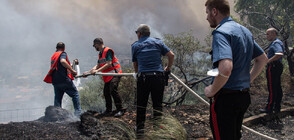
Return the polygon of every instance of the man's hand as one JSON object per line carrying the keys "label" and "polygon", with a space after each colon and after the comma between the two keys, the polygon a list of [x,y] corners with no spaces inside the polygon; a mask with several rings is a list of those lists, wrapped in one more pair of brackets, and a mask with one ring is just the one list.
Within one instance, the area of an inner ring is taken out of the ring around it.
{"label": "man's hand", "polygon": [[205,87],[205,96],[208,98],[212,98],[215,94],[211,92],[212,90],[212,85],[208,85],[210,86]]}
{"label": "man's hand", "polygon": [[88,73],[89,75],[89,72],[84,72],[82,75],[82,77],[86,78],[87,76]]}
{"label": "man's hand", "polygon": [[91,68],[90,74],[94,75],[97,71],[98,73],[98,70],[92,69]]}
{"label": "man's hand", "polygon": [[164,70],[165,71],[171,71],[171,68],[167,66],[166,66]]}
{"label": "man's hand", "polygon": [[76,76],[77,75],[77,71],[73,70],[70,72],[74,75],[72,76]]}

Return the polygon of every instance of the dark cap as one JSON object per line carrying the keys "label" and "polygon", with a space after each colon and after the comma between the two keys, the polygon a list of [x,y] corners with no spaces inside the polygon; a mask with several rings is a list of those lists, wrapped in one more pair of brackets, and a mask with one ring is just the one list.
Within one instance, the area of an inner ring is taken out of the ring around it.
{"label": "dark cap", "polygon": [[103,39],[101,38],[95,38],[93,42],[95,43],[93,44],[100,44],[98,45],[104,44],[103,41]]}

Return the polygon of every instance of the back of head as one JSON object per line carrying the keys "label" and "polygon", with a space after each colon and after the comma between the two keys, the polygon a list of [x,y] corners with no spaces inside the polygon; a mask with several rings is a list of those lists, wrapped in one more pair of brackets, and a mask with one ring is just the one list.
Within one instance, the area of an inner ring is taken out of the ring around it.
{"label": "back of head", "polygon": [[58,42],[56,46],[56,49],[64,49],[65,48],[65,44],[62,42]]}
{"label": "back of head", "polygon": [[140,32],[142,36],[150,36],[150,27],[148,25],[144,24],[140,24],[138,27],[137,31],[135,32]]}
{"label": "back of head", "polygon": [[205,4],[206,7],[210,10],[212,10],[214,8],[220,11],[220,13],[226,16],[229,16],[230,14],[230,6],[228,1],[226,0],[207,0]]}
{"label": "back of head", "polygon": [[93,42],[95,44],[101,45],[104,44],[103,39],[101,38],[95,38]]}

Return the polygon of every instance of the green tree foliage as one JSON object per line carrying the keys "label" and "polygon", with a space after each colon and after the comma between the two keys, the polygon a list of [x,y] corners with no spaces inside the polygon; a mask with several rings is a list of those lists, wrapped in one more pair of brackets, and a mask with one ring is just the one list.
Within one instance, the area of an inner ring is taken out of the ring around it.
{"label": "green tree foliage", "polygon": [[267,28],[272,27],[277,29],[281,35],[280,38],[284,43],[287,56],[287,60],[289,65],[289,68],[291,75],[294,75],[294,63],[293,58],[294,50],[290,47],[293,46],[294,20],[294,0],[236,0],[235,10],[238,12],[242,20],[249,24],[247,26],[253,33],[258,34],[256,38],[259,38],[259,43],[264,45],[265,35],[264,35]]}
{"label": "green tree foliage", "polygon": [[199,75],[197,76],[203,75],[209,66],[208,60],[209,62],[210,60],[211,59],[206,59],[208,54],[203,52],[207,52],[207,49],[200,45],[200,43],[197,38],[196,38],[192,35],[192,31],[188,31],[190,32],[183,32],[176,35],[170,34],[165,34],[164,37],[164,42],[175,54],[173,72],[182,76],[183,76],[187,83],[189,75]]}
{"label": "green tree foliage", "polygon": [[81,106],[83,110],[88,110],[101,111],[105,110],[105,102],[103,94],[103,88],[104,84],[102,79],[100,77],[96,76],[90,80],[86,82],[83,86],[83,90],[82,88],[79,92],[80,96],[80,100]]}
{"label": "green tree foliage", "polygon": [[[134,77],[128,76],[123,76],[121,78],[119,86],[118,91],[121,96],[123,104],[124,107],[128,107],[133,105],[135,101],[136,89],[136,82]],[[132,73],[133,71],[133,70],[132,66],[128,65],[123,65],[125,66],[122,66],[123,73]]]}
{"label": "green tree foliage", "polygon": [[[201,78],[206,77],[206,71],[211,68],[211,57],[208,53],[211,49],[211,47],[205,47],[201,45],[197,38],[192,35],[192,31],[187,32],[183,32],[175,35],[169,34],[164,35],[164,42],[175,54],[174,65],[171,71],[180,78],[191,87],[193,87],[193,83]],[[198,101],[191,94],[180,88],[182,86],[178,86],[177,87],[178,83],[169,83],[173,86],[166,87],[165,98],[164,102],[173,103],[177,105],[184,103],[192,104]],[[193,89],[199,91],[199,90],[204,91],[204,87],[202,83],[198,83],[200,84],[195,85]],[[211,42],[211,38],[207,37],[206,42]],[[165,60],[162,62],[164,63],[167,61]]]}

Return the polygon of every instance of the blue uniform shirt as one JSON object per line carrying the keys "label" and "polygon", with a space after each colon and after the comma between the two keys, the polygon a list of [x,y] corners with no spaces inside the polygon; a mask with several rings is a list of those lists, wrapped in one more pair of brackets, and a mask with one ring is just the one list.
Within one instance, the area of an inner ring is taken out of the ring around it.
{"label": "blue uniform shirt", "polygon": [[138,64],[138,72],[145,72],[156,71],[163,72],[163,70],[161,58],[162,55],[166,55],[170,50],[161,40],[155,38],[149,37],[141,37],[138,41],[133,44],[132,45],[132,62],[137,62]]}
{"label": "blue uniform shirt", "polygon": [[[267,55],[268,59],[272,58],[275,54],[276,53],[284,53],[284,47],[282,41],[278,39],[276,39],[270,44],[269,49]],[[275,61],[278,61],[282,62],[282,57],[279,59]]]}
{"label": "blue uniform shirt", "polygon": [[251,33],[248,29],[232,20],[232,18],[228,17],[222,20],[220,24],[212,33],[213,37],[213,41],[212,45],[213,49],[213,66],[214,68],[218,67],[218,62],[223,59],[231,59],[233,63],[233,68],[230,76],[227,82],[223,88],[226,88],[234,90],[239,90],[250,87],[250,68],[251,60],[260,55],[264,53],[261,47],[255,42]]}
{"label": "blue uniform shirt", "polygon": [[57,72],[56,69],[52,74],[52,84],[54,85],[58,84],[62,84],[72,82],[72,81],[67,75],[67,69],[65,67],[64,68],[60,62],[61,59],[65,59],[66,61],[67,55],[64,51],[63,53],[61,53],[57,63],[57,70],[58,68]]}

